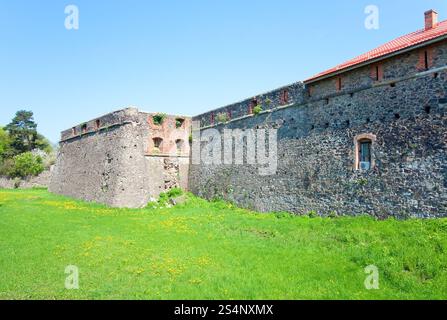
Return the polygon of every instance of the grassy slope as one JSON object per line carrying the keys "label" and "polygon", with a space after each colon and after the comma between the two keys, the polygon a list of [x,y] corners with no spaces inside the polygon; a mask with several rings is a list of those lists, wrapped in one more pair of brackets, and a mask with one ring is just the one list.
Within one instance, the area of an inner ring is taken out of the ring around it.
{"label": "grassy slope", "polygon": [[[188,204],[170,209],[118,210],[72,200],[50,194],[43,190],[17,191],[0,190],[0,298],[65,299],[256,299],[380,299],[447,298],[447,220],[376,221],[368,217],[327,219],[268,214],[256,214],[221,203],[210,203],[192,198]],[[369,291],[364,288],[364,267],[375,264],[381,272],[380,290]],[[65,267],[72,264],[80,267],[80,290],[64,290]]]}

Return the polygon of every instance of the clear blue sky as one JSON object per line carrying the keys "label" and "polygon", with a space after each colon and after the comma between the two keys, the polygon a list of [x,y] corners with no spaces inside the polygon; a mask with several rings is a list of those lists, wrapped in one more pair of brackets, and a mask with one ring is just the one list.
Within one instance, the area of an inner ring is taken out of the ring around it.
{"label": "clear blue sky", "polygon": [[[39,125],[38,129],[52,141],[57,143],[60,131],[89,119],[126,106],[137,106],[144,110],[180,114],[195,115],[308,77],[360,54],[396,37],[423,28],[423,11],[432,8],[437,9],[441,20],[447,19],[447,2],[443,0],[339,0],[335,1],[261,0],[149,0],[142,1],[68,0],[32,1],[28,0],[0,0],[0,125],[6,125],[18,109],[32,110]],[[80,28],[76,31],[65,30],[65,5],[76,4],[80,11]],[[366,30],[364,8],[372,3],[380,8],[380,30]]]}

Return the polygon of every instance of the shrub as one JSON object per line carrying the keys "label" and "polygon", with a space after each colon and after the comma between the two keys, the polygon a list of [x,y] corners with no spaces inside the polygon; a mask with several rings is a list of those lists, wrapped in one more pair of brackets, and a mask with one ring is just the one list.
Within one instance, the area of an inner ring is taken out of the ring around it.
{"label": "shrub", "polygon": [[217,122],[220,123],[225,123],[229,121],[228,115],[225,113],[218,113],[216,117]]}
{"label": "shrub", "polygon": [[157,114],[152,117],[153,119],[153,123],[156,125],[162,125],[167,116],[167,115],[163,113],[159,113]]}
{"label": "shrub", "polygon": [[[168,205],[171,198],[172,199],[178,197],[184,194],[183,190],[180,188],[173,188],[165,192],[161,193],[157,202],[156,203],[162,207]],[[152,205],[153,207],[154,202],[148,204],[148,207]]]}
{"label": "shrub", "polygon": [[263,109],[260,105],[256,105],[258,106],[254,107],[253,112],[254,115],[256,115],[260,114],[263,110]]}
{"label": "shrub", "polygon": [[184,119],[178,118],[176,120],[176,127],[177,129],[182,127],[184,122]]}
{"label": "shrub", "polygon": [[30,152],[26,152],[18,155],[13,158],[12,161],[13,162],[11,166],[8,170],[7,175],[12,178],[26,178],[39,175],[40,173],[44,171],[43,159],[39,156],[34,155]]}

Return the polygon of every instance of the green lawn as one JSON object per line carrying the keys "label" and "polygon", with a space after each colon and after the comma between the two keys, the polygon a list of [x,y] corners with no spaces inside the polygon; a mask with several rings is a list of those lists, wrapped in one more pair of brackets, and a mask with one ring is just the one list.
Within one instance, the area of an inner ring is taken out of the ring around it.
{"label": "green lawn", "polygon": [[[113,209],[53,195],[43,190],[15,191],[0,190],[0,298],[5,299],[417,299],[447,299],[447,220],[376,221],[369,217],[327,219],[291,216],[284,214],[259,214],[235,208],[225,203],[210,203],[191,197],[187,204],[168,209]],[[380,268],[379,290],[366,290],[364,284],[366,275],[363,268],[372,264]],[[64,289],[66,275],[64,271],[67,265],[76,265],[80,270],[79,290]]]}

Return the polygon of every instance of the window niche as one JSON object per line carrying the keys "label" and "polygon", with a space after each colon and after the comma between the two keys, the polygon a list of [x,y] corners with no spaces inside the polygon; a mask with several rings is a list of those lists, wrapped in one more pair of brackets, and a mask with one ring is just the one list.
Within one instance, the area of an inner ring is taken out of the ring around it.
{"label": "window niche", "polygon": [[362,134],[355,137],[354,141],[355,147],[355,156],[354,169],[360,171],[368,171],[372,170],[375,166],[375,161],[373,151],[374,145],[376,141],[376,136],[372,134]]}
{"label": "window niche", "polygon": [[156,153],[160,153],[162,148],[163,140],[162,138],[158,138],[158,137],[153,139],[153,152]]}
{"label": "window niche", "polygon": [[181,139],[177,139],[175,142],[176,146],[176,150],[177,154],[182,154],[184,151],[184,141]]}

